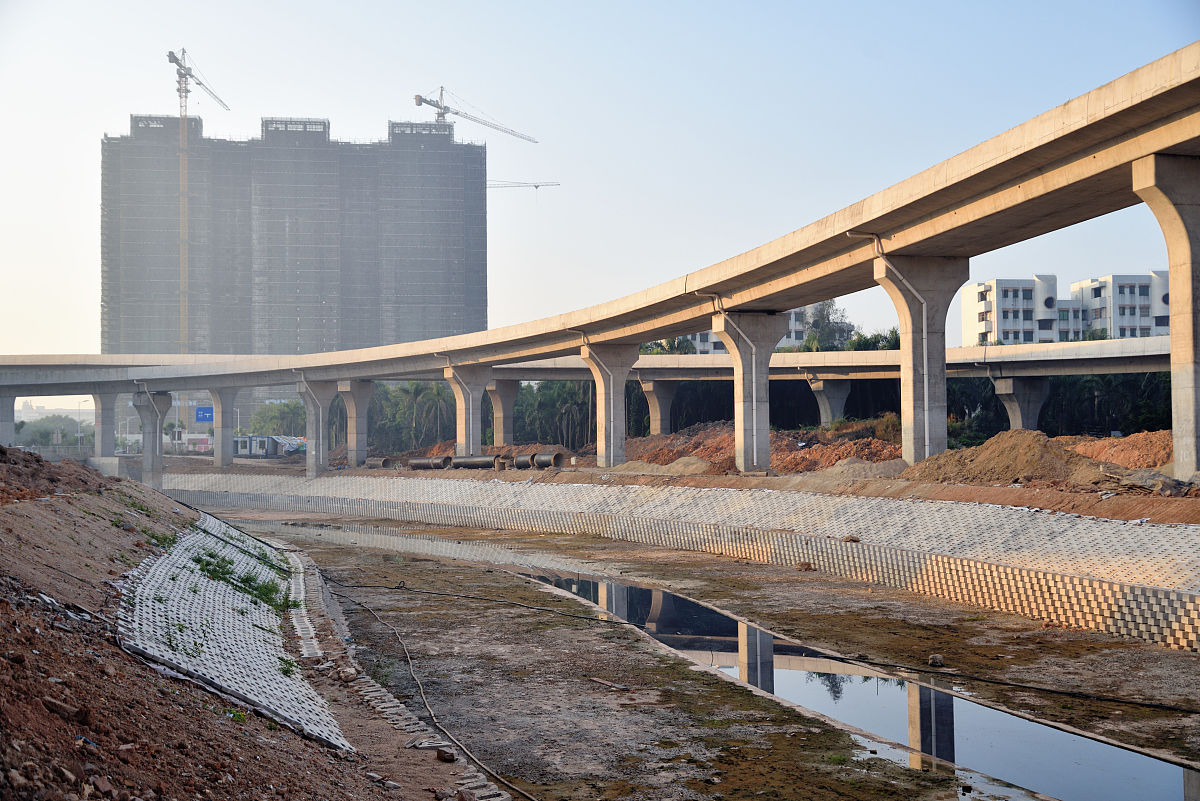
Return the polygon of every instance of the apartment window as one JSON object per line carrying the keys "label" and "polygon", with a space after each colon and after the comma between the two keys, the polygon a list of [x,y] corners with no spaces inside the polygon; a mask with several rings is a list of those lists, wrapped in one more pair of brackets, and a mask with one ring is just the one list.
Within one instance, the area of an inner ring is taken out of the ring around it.
{"label": "apartment window", "polygon": [[1032,343],[1033,339],[1033,331],[1024,331],[1022,338],[1024,342]]}
{"label": "apartment window", "polygon": [[1145,327],[1140,329],[1140,335],[1143,337],[1147,337],[1151,335],[1150,329]]}
{"label": "apartment window", "polygon": [[1081,319],[1081,310],[1075,308],[1072,312],[1072,317],[1075,319]]}
{"label": "apartment window", "polygon": [[1065,331],[1059,331],[1058,341],[1063,342],[1069,341],[1069,332]]}
{"label": "apartment window", "polygon": [[1126,316],[1126,311],[1127,307],[1125,306],[1119,306],[1119,316]]}
{"label": "apartment window", "polygon": [[978,313],[978,321],[982,322],[986,321],[990,319],[990,312],[985,311]]}
{"label": "apartment window", "polygon": [[709,340],[709,332],[699,333],[699,341],[706,344]]}
{"label": "apartment window", "polygon": [[1138,335],[1138,329],[1136,328],[1129,328],[1129,336],[1135,339]]}
{"label": "apartment window", "polygon": [[1124,285],[1119,285],[1118,288],[1118,294],[1121,295],[1125,295],[1126,293],[1126,286]]}
{"label": "apartment window", "polygon": [[1138,293],[1139,297],[1149,297],[1149,293],[1150,287],[1148,284],[1138,285]]}
{"label": "apartment window", "polygon": [[979,292],[977,298],[979,302],[985,302],[988,298],[988,294],[987,289],[983,291]]}
{"label": "apartment window", "polygon": [[1139,317],[1150,317],[1150,307],[1147,305],[1139,307]]}
{"label": "apartment window", "polygon": [[1126,328],[1122,327],[1120,328],[1119,329],[1119,337],[1126,337]]}
{"label": "apartment window", "polygon": [[1038,325],[1038,330],[1043,331],[1053,330],[1054,324],[1054,319],[1040,319],[1037,321]]}
{"label": "apartment window", "polygon": [[1022,310],[1022,320],[1028,321],[1032,321],[1033,317],[1032,316],[1032,312],[1031,308],[1026,310]]}
{"label": "apartment window", "polygon": [[1003,332],[1003,339],[1006,340],[1010,339],[1010,331],[1006,330],[1004,331]]}
{"label": "apartment window", "polygon": [[1070,317],[1070,314],[1068,310],[1062,310],[1060,309],[1058,313],[1058,319],[1061,321],[1069,321]]}
{"label": "apartment window", "polygon": [[1033,289],[1021,289],[1021,296],[1023,300],[1033,300]]}
{"label": "apartment window", "polygon": [[725,349],[724,343],[718,340],[714,340],[712,343],[712,349],[715,351],[724,351]]}
{"label": "apartment window", "polygon": [[1160,327],[1169,327],[1169,317],[1166,315],[1161,315],[1159,316],[1155,316],[1154,321],[1155,326]]}
{"label": "apartment window", "polygon": [[1007,299],[1009,298],[1009,290],[1007,289],[1003,289],[1002,292],[1002,298]]}
{"label": "apartment window", "polygon": [[987,337],[986,333],[980,333],[978,336],[978,344],[983,345],[987,344]]}
{"label": "apartment window", "polygon": [[1103,296],[1103,287],[1096,287],[1092,289],[1092,298],[1099,298]]}

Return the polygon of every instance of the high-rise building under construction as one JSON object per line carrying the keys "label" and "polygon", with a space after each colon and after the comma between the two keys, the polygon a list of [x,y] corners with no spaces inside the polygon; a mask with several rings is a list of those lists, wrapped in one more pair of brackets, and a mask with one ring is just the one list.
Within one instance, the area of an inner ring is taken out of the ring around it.
{"label": "high-rise building under construction", "polygon": [[[453,124],[390,122],[387,141],[360,143],[331,140],[328,120],[264,118],[260,139],[241,141],[204,138],[200,118],[188,119],[186,229],[180,225],[179,117],[132,116],[130,135],[102,139],[101,265],[103,353],[178,353],[294,354],[373,346],[486,329],[486,163],[484,146],[455,142]],[[186,230],[186,276],[180,258],[182,231]],[[186,303],[181,305],[181,286],[186,286]]]}

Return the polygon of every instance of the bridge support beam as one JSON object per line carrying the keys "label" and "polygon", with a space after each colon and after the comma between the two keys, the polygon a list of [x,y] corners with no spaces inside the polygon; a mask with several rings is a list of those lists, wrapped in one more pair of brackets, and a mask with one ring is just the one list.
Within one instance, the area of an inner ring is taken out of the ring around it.
{"label": "bridge support beam", "polygon": [[1048,378],[1043,376],[992,379],[995,392],[1007,410],[1010,426],[1012,430],[1023,429],[1036,430],[1041,410],[1049,394],[1050,386]]}
{"label": "bridge support beam", "polygon": [[769,364],[772,353],[788,329],[788,315],[761,313],[722,313],[713,316],[712,328],[725,345],[733,360],[735,455],[736,467],[743,472],[768,470],[770,465],[770,439]]}
{"label": "bridge support beam", "polygon": [[510,446],[514,444],[514,434],[513,430],[515,402],[519,389],[519,380],[499,379],[489,383],[486,388],[491,403],[493,422],[493,444],[497,446]]}
{"label": "bridge support beam", "polygon": [[874,260],[874,277],[890,296],[898,312],[901,350],[901,397],[902,457],[911,464],[941,452],[947,448],[945,328],[948,307],[960,286],[969,279],[969,263],[967,259],[924,256],[890,256],[891,268],[881,257]]}
{"label": "bridge support beam", "polygon": [[612,467],[625,462],[626,419],[625,384],[632,366],[638,357],[638,345],[605,344],[601,345],[586,345],[581,348],[581,356],[591,371],[597,392],[597,467]]}
{"label": "bridge support beam", "polygon": [[0,395],[0,446],[9,446],[15,444],[15,395]]}
{"label": "bridge support beam", "polygon": [[329,414],[330,406],[339,389],[336,381],[302,381],[296,385],[304,405],[306,414],[306,478],[314,478],[328,467]]}
{"label": "bridge support beam", "polygon": [[231,467],[233,461],[234,449],[233,445],[235,413],[234,409],[238,388],[226,388],[209,389],[210,398],[213,408],[214,449],[213,466],[219,468]]}
{"label": "bridge support beam", "polygon": [[808,383],[814,394],[820,412],[820,426],[829,427],[833,421],[843,417],[845,404],[851,389],[851,380],[829,379],[815,379],[809,378]]}
{"label": "bridge support beam", "polygon": [[98,458],[115,457],[115,431],[116,401],[117,395],[113,393],[92,393],[95,414],[94,437],[94,456]]}
{"label": "bridge support beam", "polygon": [[345,405],[347,416],[347,465],[353,468],[361,465],[366,461],[368,446],[368,411],[375,385],[373,380],[352,380],[338,382],[338,391]]}
{"label": "bridge support beam", "polygon": [[487,365],[446,366],[444,376],[451,386],[456,402],[456,435],[455,456],[476,456],[481,454],[482,446],[482,421],[481,402],[487,386],[492,377],[492,368]]}
{"label": "bridge support beam", "polygon": [[172,404],[172,395],[168,392],[158,392],[148,393],[140,390],[133,395],[133,404],[140,418],[142,433],[142,483],[158,490],[162,490],[163,446],[163,424]]}
{"label": "bridge support beam", "polygon": [[678,382],[672,381],[653,380],[639,382],[648,403],[650,419],[650,435],[671,434],[671,411],[674,397],[678,387]]}
{"label": "bridge support beam", "polygon": [[939,772],[953,772],[943,764],[955,761],[955,748],[953,698],[910,680],[907,684],[908,716],[908,745],[915,750],[909,755],[909,767],[918,770],[933,770]]}
{"label": "bridge support beam", "polygon": [[1200,353],[1200,158],[1157,154],[1133,162],[1133,189],[1155,215],[1166,240],[1169,270],[1169,305],[1174,477],[1187,482],[1195,478],[1200,467]]}

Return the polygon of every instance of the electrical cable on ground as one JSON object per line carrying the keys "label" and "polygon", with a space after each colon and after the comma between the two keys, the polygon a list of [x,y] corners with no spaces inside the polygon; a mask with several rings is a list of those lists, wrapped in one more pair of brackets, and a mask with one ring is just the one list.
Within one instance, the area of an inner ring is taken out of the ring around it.
{"label": "electrical cable on ground", "polygon": [[497,772],[489,767],[443,726],[434,712],[426,696],[423,685],[416,673],[411,655],[404,640],[394,626],[385,621],[368,605],[348,595],[330,590],[331,594],[352,601],[360,606],[374,617],[376,621],[390,630],[400,644],[405,656],[409,672],[417,687],[424,706],[437,729],[459,748],[484,771],[509,789],[532,801],[541,801],[536,797],[507,781]]}

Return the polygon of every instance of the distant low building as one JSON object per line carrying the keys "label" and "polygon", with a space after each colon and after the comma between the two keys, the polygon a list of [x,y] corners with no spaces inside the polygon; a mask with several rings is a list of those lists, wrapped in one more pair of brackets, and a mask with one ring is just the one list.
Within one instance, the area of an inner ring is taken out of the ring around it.
{"label": "distant low building", "polygon": [[1057,276],[1037,274],[1030,279],[998,279],[966,285],[961,291],[962,344],[1026,344],[1074,341],[1098,338],[1130,338],[1163,335],[1169,332],[1168,271],[1152,271],[1145,274],[1109,275],[1072,283],[1069,298],[1057,298]]}
{"label": "distant low building", "polygon": [[[776,347],[781,348],[801,347],[805,342],[809,331],[808,307],[802,307],[787,311],[788,323],[789,330],[781,339]],[[723,353],[727,352],[724,344],[719,337],[713,331],[706,331],[685,336],[696,347],[696,353],[701,354]]]}

